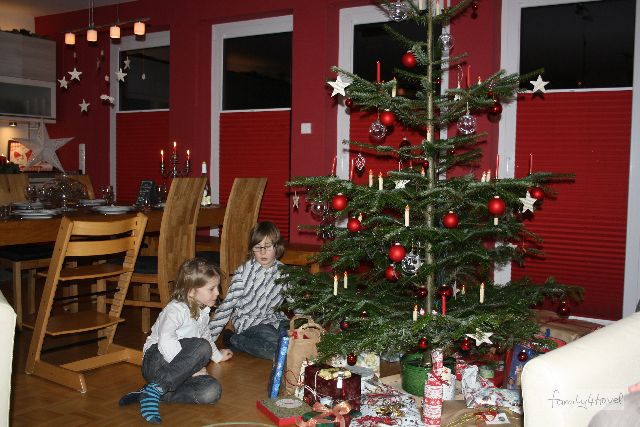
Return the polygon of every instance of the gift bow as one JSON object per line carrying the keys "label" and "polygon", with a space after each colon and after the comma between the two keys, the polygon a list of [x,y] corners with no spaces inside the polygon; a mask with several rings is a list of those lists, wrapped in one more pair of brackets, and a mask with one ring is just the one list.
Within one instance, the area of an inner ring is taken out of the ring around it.
{"label": "gift bow", "polygon": [[[344,416],[351,412],[352,407],[348,402],[344,401],[339,403],[330,409],[319,402],[316,402],[313,406],[312,411],[320,413],[307,421],[301,420],[296,421],[296,425],[300,427],[313,427],[318,424],[339,422],[340,427],[345,427],[345,421]],[[330,419],[331,415],[335,417],[335,419]]]}

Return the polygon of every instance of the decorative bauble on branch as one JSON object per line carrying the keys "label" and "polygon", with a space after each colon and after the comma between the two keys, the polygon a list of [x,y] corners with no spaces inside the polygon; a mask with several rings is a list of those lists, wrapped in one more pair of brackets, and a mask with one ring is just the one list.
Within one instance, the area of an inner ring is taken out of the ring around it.
{"label": "decorative bauble on branch", "polygon": [[396,265],[392,264],[386,268],[385,273],[385,277],[388,281],[393,282],[397,281],[399,277],[399,273],[396,271],[395,266]]}
{"label": "decorative bauble on branch", "polygon": [[389,250],[388,255],[391,260],[395,262],[401,262],[406,255],[406,249],[399,243],[395,243],[395,244],[391,246]]}
{"label": "decorative bauble on branch", "polygon": [[562,300],[559,305],[557,311],[557,313],[560,317],[567,318],[570,316],[570,311],[571,313],[570,307],[567,303],[566,301]]}
{"label": "decorative bauble on branch", "polygon": [[530,196],[538,200],[540,200],[544,199],[544,191],[539,187],[535,187],[529,190]]}
{"label": "decorative bauble on branch", "polygon": [[346,98],[344,102],[346,107],[351,108],[353,105],[353,100],[350,98]]}
{"label": "decorative bauble on branch", "polygon": [[410,69],[414,68],[417,64],[417,60],[413,52],[412,51],[408,51],[402,55],[402,63],[405,67]]}
{"label": "decorative bauble on branch", "polygon": [[349,353],[346,358],[346,361],[349,366],[353,366],[356,364],[357,360],[357,356],[353,353]]}
{"label": "decorative bauble on branch", "polygon": [[467,351],[471,349],[472,343],[470,338],[468,337],[464,337],[460,342],[460,349],[464,351]]}
{"label": "decorative bauble on branch", "polygon": [[517,355],[517,359],[522,362],[526,362],[527,361],[529,357],[526,351],[524,349],[520,351],[521,352]]}
{"label": "decorative bauble on branch", "polygon": [[347,228],[349,232],[355,233],[361,231],[362,227],[362,225],[360,221],[356,218],[354,217],[350,217],[347,223]]}
{"label": "decorative bauble on branch", "polygon": [[447,301],[450,299],[453,294],[452,288],[450,286],[442,284],[437,290],[437,293],[440,298],[444,297]]}
{"label": "decorative bauble on branch", "polygon": [[428,289],[425,287],[419,287],[415,290],[415,294],[417,298],[426,298],[428,295]]}
{"label": "decorative bauble on branch", "polygon": [[499,101],[496,99],[494,99],[494,103],[489,109],[489,113],[495,115],[500,115],[502,112],[503,108]]}
{"label": "decorative bauble on branch", "polygon": [[379,121],[381,120],[376,120],[370,125],[369,129],[369,133],[372,138],[377,141],[380,141],[384,139],[387,133],[386,125],[385,127],[383,124]]}
{"label": "decorative bauble on branch", "polygon": [[418,345],[419,349],[424,350],[426,350],[428,347],[428,341],[426,337],[423,337],[418,340]]}
{"label": "decorative bauble on branch", "polygon": [[362,153],[358,153],[358,154],[355,159],[355,169],[359,176],[364,172],[366,164],[366,160]]}
{"label": "decorative bauble on branch", "polygon": [[457,125],[458,130],[463,134],[467,135],[471,134],[475,132],[477,128],[477,123],[475,118],[467,111],[467,113],[459,118]]}
{"label": "decorative bauble on branch", "polygon": [[457,227],[459,223],[459,219],[457,213],[456,215],[453,211],[449,211],[449,213],[445,214],[442,218],[442,222],[443,226],[450,229],[455,228]]}
{"label": "decorative bauble on branch", "polygon": [[408,10],[407,6],[403,0],[399,0],[391,3],[387,6],[388,10],[388,14],[390,18],[394,21],[398,22],[402,21],[406,19],[408,15]]}
{"label": "decorative bauble on branch", "polygon": [[334,210],[339,211],[344,210],[347,205],[348,200],[346,196],[341,193],[336,194],[332,199],[331,205]]}
{"label": "decorative bauble on branch", "polygon": [[384,110],[381,114],[380,112],[380,117],[379,119],[382,124],[389,127],[394,125],[395,121],[395,117],[394,113],[388,110]]}
{"label": "decorative bauble on branch", "polygon": [[346,331],[350,326],[350,322],[346,320],[342,320],[339,325],[341,330]]}
{"label": "decorative bauble on branch", "polygon": [[487,203],[488,212],[494,216],[494,225],[498,225],[498,217],[503,215],[506,210],[506,205],[504,201],[497,195]]}
{"label": "decorative bauble on branch", "polygon": [[416,274],[416,273],[422,264],[422,262],[418,254],[416,254],[411,250],[403,259],[401,263],[402,269],[405,273],[410,274]]}

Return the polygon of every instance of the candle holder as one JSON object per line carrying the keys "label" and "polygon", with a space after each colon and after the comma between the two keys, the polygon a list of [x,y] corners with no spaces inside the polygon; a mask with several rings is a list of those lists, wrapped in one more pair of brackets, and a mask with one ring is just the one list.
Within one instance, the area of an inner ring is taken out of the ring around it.
{"label": "candle holder", "polygon": [[191,171],[191,162],[189,157],[187,157],[181,170],[180,171],[178,156],[177,152],[174,150],[169,158],[170,169],[166,169],[164,158],[162,158],[160,168],[161,175],[163,179],[169,178],[184,177],[188,176]]}

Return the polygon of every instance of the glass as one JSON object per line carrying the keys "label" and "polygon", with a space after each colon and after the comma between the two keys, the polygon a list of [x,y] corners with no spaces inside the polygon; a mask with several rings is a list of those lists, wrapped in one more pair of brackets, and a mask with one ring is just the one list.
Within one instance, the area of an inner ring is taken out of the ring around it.
{"label": "glass", "polygon": [[164,183],[158,186],[157,185],[158,200],[159,204],[163,204],[166,202],[167,194],[167,188],[165,184]]}
{"label": "glass", "polygon": [[152,205],[150,201],[149,197],[144,197],[141,207],[141,210],[146,214],[150,212]]}
{"label": "glass", "polygon": [[105,187],[104,187],[102,191],[102,197],[105,201],[106,205],[113,205],[115,200],[113,188],[114,187],[110,185]]}
{"label": "glass", "polygon": [[82,199],[86,198],[87,194],[85,185],[65,175],[61,175],[44,183],[41,195],[43,201],[54,207],[70,205],[75,205]]}
{"label": "glass", "polygon": [[38,197],[38,190],[36,186],[31,184],[30,184],[25,187],[25,194],[27,199],[28,205],[27,209],[33,209],[33,208],[32,204],[36,202]]}
{"label": "glass", "polygon": [[265,245],[263,246],[257,245],[252,248],[253,253],[254,252],[259,253],[263,251],[267,252],[271,251],[274,247],[273,245]]}

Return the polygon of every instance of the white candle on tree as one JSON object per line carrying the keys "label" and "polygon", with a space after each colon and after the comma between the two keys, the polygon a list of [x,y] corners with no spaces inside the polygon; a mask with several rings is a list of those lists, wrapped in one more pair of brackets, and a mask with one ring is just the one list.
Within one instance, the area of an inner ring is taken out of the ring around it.
{"label": "white candle on tree", "polygon": [[345,270],[343,277],[343,285],[344,289],[347,289],[348,285],[348,274]]}
{"label": "white candle on tree", "polygon": [[372,187],[373,185],[373,173],[371,169],[369,171],[369,187]]}
{"label": "white candle on tree", "polygon": [[382,191],[383,189],[383,179],[381,171],[378,176],[378,185],[379,191]]}
{"label": "white candle on tree", "polygon": [[405,227],[409,227],[410,215],[410,209],[409,205],[406,205],[405,207],[404,220],[404,225]]}
{"label": "white candle on tree", "polygon": [[333,291],[333,295],[335,296],[337,295],[338,285],[338,276],[337,274],[335,275],[334,276]]}
{"label": "white candle on tree", "polygon": [[480,294],[479,301],[482,305],[484,303],[485,285],[484,283],[481,283],[480,288]]}
{"label": "white candle on tree", "polygon": [[418,304],[414,305],[414,309],[412,314],[412,318],[414,322],[417,321],[418,315]]}

